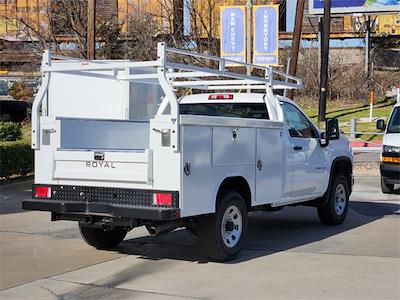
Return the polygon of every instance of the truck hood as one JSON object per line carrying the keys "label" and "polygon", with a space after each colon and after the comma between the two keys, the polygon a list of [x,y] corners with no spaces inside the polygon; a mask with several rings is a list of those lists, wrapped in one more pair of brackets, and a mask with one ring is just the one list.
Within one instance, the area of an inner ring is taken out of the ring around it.
{"label": "truck hood", "polygon": [[400,147],[400,133],[386,133],[384,136],[382,144],[385,145],[395,146]]}

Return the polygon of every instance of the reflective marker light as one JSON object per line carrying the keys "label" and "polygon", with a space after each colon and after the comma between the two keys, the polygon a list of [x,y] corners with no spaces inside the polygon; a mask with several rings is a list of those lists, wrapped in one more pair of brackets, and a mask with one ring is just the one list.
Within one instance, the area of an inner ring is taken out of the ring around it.
{"label": "reflective marker light", "polygon": [[172,204],[172,195],[170,194],[159,193],[155,193],[154,195],[153,193],[153,204],[156,205],[171,206]]}
{"label": "reflective marker light", "polygon": [[400,163],[400,157],[395,157],[381,156],[381,160],[384,162],[395,163]]}
{"label": "reflective marker light", "polygon": [[211,94],[213,95],[209,95],[208,100],[231,100],[233,99],[233,95],[231,94]]}
{"label": "reflective marker light", "polygon": [[34,188],[35,193],[35,198],[51,198],[51,187],[40,186],[38,186]]}

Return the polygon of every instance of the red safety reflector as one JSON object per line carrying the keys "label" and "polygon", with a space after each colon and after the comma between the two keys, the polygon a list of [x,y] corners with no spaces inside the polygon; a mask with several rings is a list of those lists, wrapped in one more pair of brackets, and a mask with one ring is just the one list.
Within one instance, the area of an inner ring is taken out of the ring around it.
{"label": "red safety reflector", "polygon": [[170,194],[159,193],[155,193],[154,195],[153,193],[153,203],[154,205],[158,205],[171,206],[172,204],[172,195]]}
{"label": "red safety reflector", "polygon": [[211,94],[213,95],[209,95],[208,100],[231,100],[233,99],[233,95],[231,94]]}
{"label": "red safety reflector", "polygon": [[35,198],[51,198],[51,187],[40,186],[36,186],[34,190],[35,190]]}

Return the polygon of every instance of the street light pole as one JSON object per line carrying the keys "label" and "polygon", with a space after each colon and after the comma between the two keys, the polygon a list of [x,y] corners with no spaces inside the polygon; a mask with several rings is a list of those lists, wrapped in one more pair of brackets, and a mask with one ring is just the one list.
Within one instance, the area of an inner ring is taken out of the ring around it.
{"label": "street light pole", "polygon": [[[251,63],[251,17],[252,1],[250,0],[246,0],[246,48],[246,61],[247,63]],[[250,67],[246,66],[247,75],[249,76],[251,75],[251,71]],[[247,92],[249,93],[252,91],[249,89],[247,89]]]}

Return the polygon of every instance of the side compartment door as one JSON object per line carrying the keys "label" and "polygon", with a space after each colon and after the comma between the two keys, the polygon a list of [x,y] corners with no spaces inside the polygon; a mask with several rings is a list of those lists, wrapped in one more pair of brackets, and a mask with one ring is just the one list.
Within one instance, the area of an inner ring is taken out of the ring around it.
{"label": "side compartment door", "polygon": [[256,205],[258,205],[275,202],[281,198],[282,194],[283,166],[283,157],[282,128],[267,128],[263,129],[259,128],[257,131],[256,165]]}
{"label": "side compartment door", "polygon": [[182,126],[182,167],[182,189],[181,200],[183,216],[198,215],[212,212],[214,208],[210,205],[216,203],[212,200],[211,191],[211,176],[212,154],[212,126]]}

